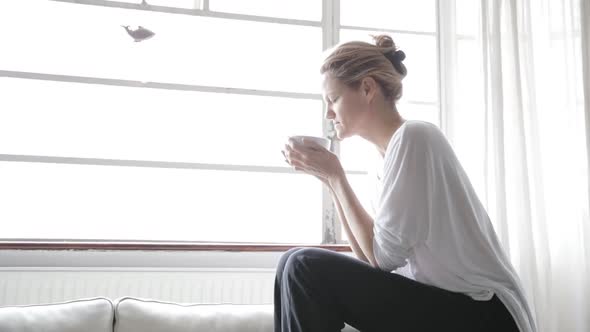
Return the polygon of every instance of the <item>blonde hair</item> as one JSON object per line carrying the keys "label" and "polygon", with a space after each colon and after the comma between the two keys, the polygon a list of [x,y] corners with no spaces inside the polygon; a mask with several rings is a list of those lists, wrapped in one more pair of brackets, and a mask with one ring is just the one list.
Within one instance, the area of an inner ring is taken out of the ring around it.
{"label": "blonde hair", "polygon": [[405,58],[404,51],[398,50],[392,38],[387,35],[379,35],[377,36],[372,36],[375,44],[358,41],[354,41],[341,44],[334,48],[331,52],[325,59],[320,70],[321,75],[326,73],[352,88],[358,88],[363,78],[368,77],[372,77],[379,85],[385,97],[391,99],[395,102],[401,98],[402,94],[402,80],[407,74],[407,70],[405,66],[402,62]]}

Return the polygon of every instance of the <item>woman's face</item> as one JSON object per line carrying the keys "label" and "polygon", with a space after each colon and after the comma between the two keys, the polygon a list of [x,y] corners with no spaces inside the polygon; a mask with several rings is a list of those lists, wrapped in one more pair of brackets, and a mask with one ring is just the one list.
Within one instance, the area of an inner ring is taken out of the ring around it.
{"label": "woman's face", "polygon": [[328,75],[324,75],[323,84],[323,96],[327,106],[325,118],[333,122],[336,133],[339,140],[358,134],[358,128],[362,123],[361,115],[365,112],[362,112],[366,104],[361,89],[354,89],[347,86],[338,80],[333,78]]}

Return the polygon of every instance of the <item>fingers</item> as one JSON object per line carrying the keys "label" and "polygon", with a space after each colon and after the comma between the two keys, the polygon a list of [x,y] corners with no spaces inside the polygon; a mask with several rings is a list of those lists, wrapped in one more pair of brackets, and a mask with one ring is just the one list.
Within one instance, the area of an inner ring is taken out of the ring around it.
{"label": "fingers", "polygon": [[304,145],[297,141],[292,138],[289,138],[287,143],[285,146],[285,148],[289,151],[293,150],[295,151],[299,151],[304,149]]}
{"label": "fingers", "polygon": [[291,166],[295,165],[296,160],[298,160],[298,153],[293,150],[290,146],[286,145],[285,145],[284,149],[280,151],[283,154],[285,162]]}
{"label": "fingers", "polygon": [[307,160],[307,156],[305,152],[302,151],[292,147],[288,145],[285,145],[285,149],[283,153],[288,160],[292,162],[294,159],[299,160]]}
{"label": "fingers", "polygon": [[281,151],[284,157],[286,162],[296,170],[304,170],[310,167],[314,160],[317,161],[320,154],[326,150],[323,146],[312,141],[308,141],[301,143],[291,138],[289,138],[288,142]]}
{"label": "fingers", "polygon": [[290,163],[287,156],[286,155],[284,150],[281,150],[282,156],[283,154],[284,160],[285,162],[290,165]]}
{"label": "fingers", "polygon": [[292,166],[294,170],[299,171],[304,171],[305,169],[305,164],[299,160],[304,160],[308,159],[304,156],[301,156],[300,154],[293,150],[288,146],[285,147],[286,151],[284,150],[281,151],[283,155],[285,158],[285,162],[291,166]]}
{"label": "fingers", "polygon": [[294,170],[297,171],[304,171],[304,169],[301,164],[301,163],[295,161],[294,160],[291,164]]}
{"label": "fingers", "polygon": [[306,162],[309,158],[305,154],[301,154],[295,151],[289,146],[285,145],[285,150],[280,150],[285,158],[285,162],[292,166],[295,171],[301,171],[312,175],[319,179],[326,184],[325,178],[311,165]]}

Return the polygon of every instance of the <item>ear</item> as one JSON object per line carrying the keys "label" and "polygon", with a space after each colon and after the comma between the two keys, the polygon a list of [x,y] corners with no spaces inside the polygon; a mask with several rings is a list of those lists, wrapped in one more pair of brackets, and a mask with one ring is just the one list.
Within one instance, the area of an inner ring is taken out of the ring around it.
{"label": "ear", "polygon": [[371,77],[369,76],[362,79],[361,83],[361,87],[360,85],[362,95],[366,97],[368,102],[371,103],[373,100],[377,92],[378,86],[377,82]]}

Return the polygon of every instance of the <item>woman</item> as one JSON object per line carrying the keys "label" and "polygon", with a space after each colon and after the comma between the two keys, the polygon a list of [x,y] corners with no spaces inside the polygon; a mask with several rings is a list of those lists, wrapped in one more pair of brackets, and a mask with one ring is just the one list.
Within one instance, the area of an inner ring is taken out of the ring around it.
{"label": "woman", "polygon": [[406,74],[403,51],[398,50],[389,35],[374,36],[376,43],[350,42],[337,46],[325,60],[321,68],[324,98],[327,104],[326,119],[333,121],[338,139],[359,135],[374,145],[383,158],[383,175],[380,181],[380,192],[374,219],[365,211],[350,186],[337,156],[313,142],[301,144],[290,139],[283,152],[288,163],[295,169],[315,176],[329,187],[352,249],[358,259],[332,251],[314,248],[293,248],[282,256],[277,269],[275,288],[275,331],[340,331],[346,323],[362,331],[516,331],[527,332],[536,331],[534,319],[515,271],[501,247],[488,216],[447,140],[437,127],[429,123],[402,119],[395,106],[402,94],[402,80]]}

